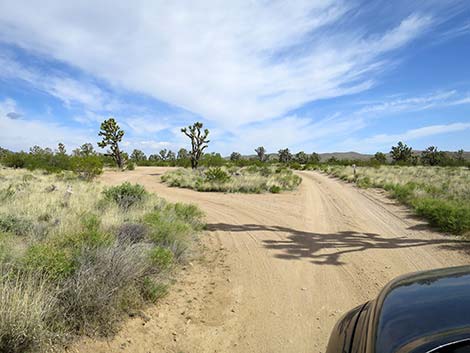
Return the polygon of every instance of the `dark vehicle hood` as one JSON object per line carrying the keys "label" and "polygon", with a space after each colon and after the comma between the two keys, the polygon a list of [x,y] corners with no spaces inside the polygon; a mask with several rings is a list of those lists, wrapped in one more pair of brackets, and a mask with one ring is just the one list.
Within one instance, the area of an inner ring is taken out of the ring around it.
{"label": "dark vehicle hood", "polygon": [[383,353],[422,352],[452,341],[470,337],[470,266],[463,266],[415,273],[399,277],[388,284],[375,300],[371,302],[372,307],[367,336],[367,352],[372,353]]}

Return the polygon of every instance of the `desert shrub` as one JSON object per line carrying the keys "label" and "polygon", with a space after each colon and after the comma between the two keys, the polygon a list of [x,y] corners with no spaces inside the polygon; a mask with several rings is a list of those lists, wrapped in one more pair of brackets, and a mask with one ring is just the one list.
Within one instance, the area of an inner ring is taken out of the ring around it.
{"label": "desert shrub", "polygon": [[406,203],[410,203],[411,200],[413,196],[413,194],[417,187],[417,184],[414,182],[409,182],[401,186],[400,184],[392,185],[388,184],[385,188],[386,190],[391,191],[392,196],[399,200],[400,201]]}
{"label": "desert shrub", "polygon": [[0,279],[0,352],[20,353],[44,351],[55,336],[52,334],[51,315],[54,312],[56,303],[53,295],[51,295],[50,289],[45,281],[26,274],[2,271]]}
{"label": "desert shrub", "polygon": [[27,251],[21,262],[24,270],[33,273],[42,273],[49,276],[54,279],[64,278],[72,274],[75,268],[73,256],[69,250],[61,248],[54,244],[48,243],[39,243],[33,245],[27,249]]}
{"label": "desert shrub", "polygon": [[126,210],[133,206],[142,202],[148,195],[145,189],[142,185],[136,184],[132,185],[132,184],[128,182],[124,182],[123,184],[105,189],[103,192],[105,196],[105,199],[112,201],[119,205],[122,209]]}
{"label": "desert shrub", "polygon": [[[17,292],[18,299],[29,294],[21,285],[26,285],[29,277],[40,276],[46,279],[51,290],[48,299],[54,302],[54,306],[46,308],[45,331],[35,331],[34,327],[39,327],[35,316],[22,309],[25,314],[31,316],[31,322],[26,321],[27,316],[18,317],[11,314],[12,320],[8,321],[9,312],[0,300],[0,352],[13,352],[46,351],[42,346],[46,336],[48,341],[71,337],[77,334],[104,334],[111,333],[125,313],[136,310],[147,300],[156,300],[166,292],[166,283],[174,273],[166,270],[175,261],[180,261],[190,248],[194,233],[201,227],[201,212],[194,206],[168,203],[152,194],[147,194],[142,187],[129,184],[112,188],[103,198],[96,198],[104,190],[100,184],[86,182],[76,176],[68,180],[72,172],[52,174],[0,168],[0,190],[9,190],[8,202],[0,202],[0,281],[3,267],[9,269],[10,276],[26,283],[8,287]],[[70,186],[74,194],[64,208],[64,194]],[[148,225],[143,216],[150,210],[156,217]],[[27,323],[32,325],[27,334],[17,335]],[[8,304],[13,302],[5,296],[0,283],[0,299],[6,298]],[[30,303],[28,309],[35,310],[35,305]],[[14,328],[11,322],[19,322]],[[22,238],[14,234],[25,234]]]}
{"label": "desert shrub", "polygon": [[159,299],[166,295],[168,290],[168,286],[162,283],[160,283],[149,277],[145,277],[142,283],[141,293],[144,299],[150,302],[155,302]]}
{"label": "desert shrub", "polygon": [[98,156],[92,155],[90,156],[76,157],[72,157],[71,162],[71,169],[75,172],[82,178],[86,180],[91,180],[102,173],[103,169],[103,164],[104,166],[102,159]]}
{"label": "desert shrub", "polygon": [[274,185],[270,187],[269,190],[272,193],[280,193],[281,189],[280,186]]}
{"label": "desert shrub", "polygon": [[142,224],[138,223],[124,223],[118,227],[116,233],[117,239],[121,242],[137,243],[143,241],[146,236],[148,231],[146,226]]}
{"label": "desert shrub", "polygon": [[[367,177],[362,177],[357,179],[356,182],[357,185],[362,188],[367,188],[371,186],[372,184],[372,183],[369,177],[365,176]],[[354,180],[354,177],[353,178]]]}
{"label": "desert shrub", "polygon": [[221,168],[220,167],[217,167],[213,168],[209,168],[205,173],[205,179],[210,182],[217,183],[224,183],[229,181],[230,179],[230,175]]}
{"label": "desert shrub", "polygon": [[175,214],[178,218],[192,225],[196,228],[199,228],[201,225],[201,220],[204,214],[197,206],[192,204],[174,203],[170,203],[165,206],[164,210],[167,212],[171,212]]}
{"label": "desert shrub", "polygon": [[427,218],[431,225],[435,226],[442,230],[456,234],[461,234],[470,231],[470,207],[467,205],[460,204],[456,202],[442,200],[431,198],[426,198],[422,199],[418,199],[413,202],[415,209],[418,214]]}
{"label": "desert shrub", "polygon": [[20,217],[7,214],[0,214],[0,232],[9,232],[18,235],[23,236],[27,234],[34,227],[31,221],[23,217]]}
{"label": "desert shrub", "polygon": [[302,169],[302,165],[300,163],[296,162],[293,162],[289,164],[289,166],[291,169],[298,170]]}
{"label": "desert shrub", "polygon": [[149,226],[149,238],[155,243],[171,249],[177,259],[181,258],[182,256],[188,248],[189,235],[192,233],[193,229],[189,224],[177,218],[170,218],[157,211],[146,214],[143,221]]}
{"label": "desert shrub", "polygon": [[25,168],[27,163],[27,154],[25,153],[7,153],[2,159],[2,164],[10,168]]}
{"label": "desert shrub", "polygon": [[174,256],[172,251],[166,248],[157,246],[150,250],[149,256],[151,260],[153,265],[162,270],[166,269],[170,267],[174,260]]}
{"label": "desert shrub", "polygon": [[154,272],[151,264],[148,260],[148,247],[144,244],[126,244],[116,243],[111,246],[94,249],[84,249],[77,261],[77,268],[73,275],[66,280],[59,296],[59,303],[64,316],[64,321],[72,326],[71,329],[79,333],[106,334],[112,331],[114,325],[121,317],[123,312],[129,308],[128,306],[138,302],[135,289],[140,287],[139,283]]}
{"label": "desert shrub", "polygon": [[[281,191],[294,189],[300,184],[302,179],[287,168],[278,168],[264,165],[260,166],[256,165],[249,165],[251,166],[241,168],[237,167],[221,168],[211,168],[204,173],[198,170],[187,170],[179,169],[175,171],[171,171],[162,176],[161,180],[170,186],[177,187],[188,188],[203,192],[231,192],[254,193],[268,192],[272,186],[278,186]],[[210,175],[209,179],[206,175]]]}
{"label": "desert shrub", "polygon": [[128,161],[126,166],[126,170],[132,171],[135,170],[135,163],[132,161]]}

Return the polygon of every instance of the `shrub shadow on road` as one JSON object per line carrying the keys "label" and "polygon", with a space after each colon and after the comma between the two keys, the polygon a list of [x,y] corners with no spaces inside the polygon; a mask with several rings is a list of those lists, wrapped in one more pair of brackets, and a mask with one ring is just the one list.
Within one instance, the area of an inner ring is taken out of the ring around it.
{"label": "shrub shadow on road", "polygon": [[265,248],[276,251],[275,258],[290,260],[310,259],[313,264],[322,265],[345,265],[344,256],[346,254],[378,249],[392,249],[413,248],[427,246],[438,246],[450,250],[470,252],[470,241],[454,239],[427,239],[411,238],[406,236],[396,237],[384,237],[379,234],[351,231],[340,231],[336,233],[317,233],[302,231],[280,226],[267,226],[255,224],[247,224],[237,225],[222,223],[213,223],[206,226],[207,231],[238,232],[268,232],[283,233],[283,237],[278,240],[258,238]]}

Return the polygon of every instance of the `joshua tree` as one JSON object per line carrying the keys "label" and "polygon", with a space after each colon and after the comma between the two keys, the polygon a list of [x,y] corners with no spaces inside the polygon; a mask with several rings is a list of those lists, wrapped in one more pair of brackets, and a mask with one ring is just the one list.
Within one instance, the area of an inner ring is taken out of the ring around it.
{"label": "joshua tree", "polygon": [[237,152],[232,152],[230,156],[230,160],[233,161],[237,161],[241,159],[241,154]]}
{"label": "joshua tree", "polygon": [[159,153],[161,160],[166,161],[167,159],[168,150],[167,149],[163,149],[159,151]]}
{"label": "joshua tree", "polygon": [[310,154],[309,162],[314,164],[318,164],[320,161],[320,157],[318,153],[312,152],[311,156]]}
{"label": "joshua tree", "polygon": [[178,151],[177,155],[177,159],[180,160],[189,159],[189,155],[188,151],[184,148],[182,148]]}
{"label": "joshua tree", "polygon": [[456,152],[455,157],[457,161],[460,164],[464,164],[465,162],[464,151],[465,150],[461,149]]}
{"label": "joshua tree", "polygon": [[262,146],[259,147],[255,149],[255,151],[257,154],[259,161],[263,162],[266,161],[266,151],[264,147]]}
{"label": "joshua tree", "polygon": [[295,161],[301,164],[306,164],[308,161],[308,155],[303,151],[299,151],[295,156]]}
{"label": "joshua tree", "polygon": [[207,138],[209,133],[209,129],[205,129],[203,133],[200,132],[203,127],[203,123],[197,122],[192,125],[185,128],[180,129],[184,134],[190,138],[191,142],[191,152],[189,152],[191,163],[192,168],[195,169],[197,168],[200,159],[203,154],[204,149],[208,147],[208,143],[210,142]]}
{"label": "joshua tree", "polygon": [[160,161],[161,159],[160,155],[155,154],[151,154],[150,156],[149,154],[148,160],[151,161]]}
{"label": "joshua tree", "polygon": [[169,150],[166,156],[166,158],[168,161],[172,161],[176,160],[176,155],[173,151]]}
{"label": "joshua tree", "polygon": [[283,163],[287,163],[292,159],[292,155],[289,150],[288,148],[284,149],[280,149],[278,152],[279,158],[279,162]]}
{"label": "joshua tree", "polygon": [[118,168],[122,169],[124,165],[124,160],[122,151],[119,148],[119,144],[124,136],[124,132],[119,126],[114,118],[110,118],[101,123],[100,131],[98,135],[103,137],[103,141],[98,142],[98,146],[102,148],[109,146],[110,150],[108,150],[107,155],[111,156],[117,164]]}
{"label": "joshua tree", "polygon": [[396,162],[402,162],[406,163],[411,161],[412,159],[412,148],[407,146],[407,145],[400,141],[397,145],[392,147],[390,153],[392,157],[392,159]]}
{"label": "joshua tree", "polygon": [[66,149],[64,144],[63,143],[59,143],[58,146],[58,153],[64,155],[66,154]]}
{"label": "joshua tree", "polygon": [[386,162],[386,156],[385,154],[381,152],[377,152],[377,154],[376,152],[373,158],[375,160],[381,164],[385,164]]}
{"label": "joshua tree", "polygon": [[137,163],[143,161],[147,160],[147,158],[144,152],[140,150],[136,149],[134,149],[130,157],[131,160]]}
{"label": "joshua tree", "polygon": [[441,151],[438,151],[437,147],[433,146],[429,146],[426,150],[421,153],[421,160],[423,164],[433,166],[438,165],[445,157],[445,153]]}
{"label": "joshua tree", "polygon": [[91,143],[84,143],[83,145],[78,148],[74,149],[72,153],[73,153],[74,156],[79,156],[84,157],[89,156],[97,154],[96,153]]}

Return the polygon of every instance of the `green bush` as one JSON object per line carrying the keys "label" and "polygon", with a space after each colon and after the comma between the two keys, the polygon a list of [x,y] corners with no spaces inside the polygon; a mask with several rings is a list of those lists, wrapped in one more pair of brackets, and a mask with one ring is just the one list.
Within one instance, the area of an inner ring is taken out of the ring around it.
{"label": "green bush", "polygon": [[197,206],[192,204],[174,203],[169,203],[164,208],[165,212],[170,212],[174,213],[177,217],[185,222],[189,223],[196,227],[200,225],[201,219],[203,218],[204,214]]}
{"label": "green bush", "polygon": [[427,218],[431,225],[435,226],[444,231],[450,232],[454,234],[463,234],[470,231],[470,206],[454,202],[431,198],[415,199],[413,203],[415,209],[418,214]]}
{"label": "green bush", "polygon": [[217,183],[224,183],[229,181],[230,179],[230,175],[222,169],[220,167],[217,167],[213,168],[209,168],[205,173],[205,179],[210,182]]}
{"label": "green bush", "polygon": [[135,163],[132,161],[128,161],[126,166],[126,170],[132,171],[135,170]]}
{"label": "green bush", "polygon": [[172,264],[174,260],[174,256],[171,250],[170,250],[166,248],[157,246],[158,247],[155,247],[151,250],[149,255],[153,265],[162,270],[168,269]]}
{"label": "green bush", "polygon": [[27,163],[27,154],[23,152],[19,153],[8,153],[3,157],[1,161],[3,165],[7,167],[14,168],[25,168]]}
{"label": "green bush", "polygon": [[114,202],[119,205],[122,209],[126,210],[133,206],[142,202],[148,195],[145,189],[142,185],[136,184],[132,185],[132,184],[128,182],[124,182],[123,184],[105,189],[103,192],[106,199]]}
{"label": "green bush", "polygon": [[6,214],[0,215],[0,232],[4,232],[11,233],[22,236],[27,235],[29,231],[34,227],[31,221],[25,218]]}
{"label": "green bush", "polygon": [[302,165],[297,162],[293,162],[289,164],[289,166],[291,169],[298,170],[302,169]]}
{"label": "green bush", "polygon": [[24,269],[33,273],[44,273],[54,279],[64,278],[72,274],[75,268],[75,264],[71,252],[49,243],[38,243],[40,244],[35,244],[29,247],[22,261]]}
{"label": "green bush", "polygon": [[276,185],[274,185],[270,187],[269,191],[272,193],[280,193],[281,189],[281,187]]}
{"label": "green bush", "polygon": [[149,227],[149,237],[155,244],[170,248],[173,252],[177,260],[179,258],[184,254],[188,247],[189,236],[193,230],[189,224],[177,218],[172,218],[167,215],[164,215],[157,211],[145,215],[144,221]]}
{"label": "green bush", "polygon": [[405,203],[409,204],[413,197],[414,192],[416,189],[418,185],[413,182],[409,182],[403,185],[399,184],[387,185],[385,187],[386,190],[391,191],[392,196],[402,202]]}
{"label": "green bush", "polygon": [[165,284],[159,283],[149,277],[146,277],[143,282],[141,291],[144,299],[150,302],[155,302],[159,299],[166,295],[168,290],[167,286]]}
{"label": "green bush", "polygon": [[76,157],[72,157],[71,162],[72,170],[76,173],[82,178],[86,180],[91,180],[102,173],[103,169],[103,164],[104,166],[102,159],[98,156],[92,155],[90,156]]}

